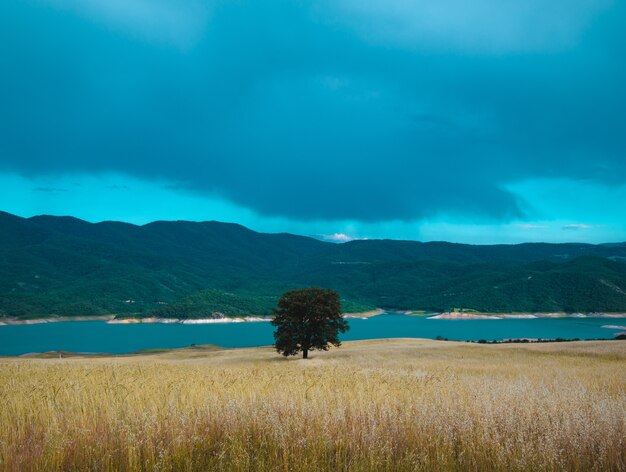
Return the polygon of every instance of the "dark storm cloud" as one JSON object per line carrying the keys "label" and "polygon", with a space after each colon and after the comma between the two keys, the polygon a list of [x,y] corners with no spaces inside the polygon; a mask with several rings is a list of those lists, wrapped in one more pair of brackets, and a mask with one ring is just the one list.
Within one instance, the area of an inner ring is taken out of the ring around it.
{"label": "dark storm cloud", "polygon": [[626,17],[623,5],[585,1],[511,2],[506,9],[498,2],[482,0],[471,7],[460,1],[410,3],[405,1],[371,2],[344,1],[308,3],[295,0],[216,2],[154,0],[25,1],[9,0],[0,4],[0,167],[26,174],[117,171],[148,179],[169,180],[181,188],[224,197],[264,214],[303,219],[412,220],[443,212],[502,219],[520,215],[519,203],[503,189],[507,183],[529,178],[560,177],[595,179],[608,185],[624,182],[626,174],[626,90],[626,46],[622,31]]}

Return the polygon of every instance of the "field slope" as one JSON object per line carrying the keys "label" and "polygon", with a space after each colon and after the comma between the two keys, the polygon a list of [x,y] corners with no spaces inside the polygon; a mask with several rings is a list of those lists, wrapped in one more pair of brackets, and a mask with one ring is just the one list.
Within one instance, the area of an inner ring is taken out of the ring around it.
{"label": "field slope", "polygon": [[309,361],[281,358],[269,348],[223,350],[201,347],[124,357],[24,359],[0,358],[0,470],[208,470],[275,471],[520,470],[626,470],[626,377],[624,373],[626,343],[620,341],[488,346],[412,339],[351,342],[325,353],[315,353]]}

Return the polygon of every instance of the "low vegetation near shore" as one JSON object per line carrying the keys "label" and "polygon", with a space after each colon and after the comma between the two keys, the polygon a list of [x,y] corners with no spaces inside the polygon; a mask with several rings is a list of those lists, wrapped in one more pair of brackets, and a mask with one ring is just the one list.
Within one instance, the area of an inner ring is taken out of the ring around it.
{"label": "low vegetation near shore", "polygon": [[309,360],[283,358],[269,348],[218,350],[201,347],[124,357],[28,359],[7,358],[0,361],[0,469],[9,471],[46,470],[239,470],[244,471],[399,470],[626,470],[626,377],[624,373],[626,343],[619,341],[524,345],[477,345],[421,340],[384,340],[348,343],[328,352],[314,352]]}

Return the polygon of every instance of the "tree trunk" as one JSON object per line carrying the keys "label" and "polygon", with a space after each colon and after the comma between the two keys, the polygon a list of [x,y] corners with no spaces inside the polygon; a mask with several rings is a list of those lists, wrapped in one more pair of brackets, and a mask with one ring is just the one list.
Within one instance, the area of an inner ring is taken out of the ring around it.
{"label": "tree trunk", "polygon": [[308,357],[308,349],[303,349],[303,359],[307,359]]}

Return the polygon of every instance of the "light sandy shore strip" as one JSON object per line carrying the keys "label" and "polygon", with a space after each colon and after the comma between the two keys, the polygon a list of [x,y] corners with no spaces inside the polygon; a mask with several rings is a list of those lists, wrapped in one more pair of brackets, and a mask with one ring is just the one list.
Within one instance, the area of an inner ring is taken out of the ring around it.
{"label": "light sandy shore strip", "polygon": [[565,318],[569,317],[576,318],[622,318],[626,317],[626,313],[591,313],[587,314],[577,313],[569,314],[560,312],[544,313],[489,313],[467,312],[447,312],[428,317],[428,319],[472,320],[478,320],[487,319],[491,320],[506,319],[525,319],[548,318]]}
{"label": "light sandy shore strip", "polygon": [[366,319],[371,317],[380,315],[385,313],[385,310],[381,309],[375,309],[377,310],[372,310],[363,312],[349,313],[344,313],[343,316],[344,318],[351,319],[355,318],[362,319]]}
{"label": "light sandy shore strip", "polygon": [[[186,319],[151,317],[143,318],[117,318],[113,315],[106,315],[102,316],[65,316],[30,319],[4,318],[0,319],[0,326],[7,325],[26,325],[57,322],[94,321],[102,321],[112,324],[158,323],[204,324],[223,323],[258,322],[264,322],[271,321],[272,317],[251,316],[214,318]],[[563,313],[486,313],[446,312],[426,317],[430,319],[445,319],[476,320],[487,319],[491,320],[506,319],[562,318],[568,317],[579,318],[626,318],[626,313],[603,313],[599,312],[586,314],[578,313],[569,314]],[[343,318],[352,319],[365,319],[389,312],[382,309],[377,309],[369,311],[356,313],[345,313]],[[409,314],[413,311],[400,312],[394,311],[391,313],[402,314]]]}
{"label": "light sandy shore strip", "polygon": [[[26,319],[8,318],[0,319],[0,326],[7,325],[28,325],[59,322],[92,321],[101,321],[111,324],[129,324],[160,323],[169,324],[173,323],[186,324],[203,324],[226,323],[255,322],[266,322],[270,321],[274,318],[270,316],[255,316],[233,317],[210,318],[188,319],[152,317],[140,318],[116,318],[115,315],[106,315],[102,316],[77,316],[73,317],[67,316],[38,318],[34,319]],[[384,313],[384,310],[380,309],[366,312],[352,313],[343,314],[345,318],[357,318],[364,319]]]}
{"label": "light sandy shore strip", "polygon": [[230,323],[253,322],[260,322],[271,321],[272,317],[258,317],[251,316],[247,317],[234,317],[212,318],[183,319],[171,318],[159,318],[155,317],[141,318],[133,318],[115,319],[107,321],[108,324],[134,324],[157,323],[172,324],[176,323],[181,324],[213,324]]}
{"label": "light sandy shore strip", "polygon": [[[108,324],[137,324],[156,323],[171,324],[175,323],[182,324],[213,324],[230,323],[253,322],[269,322],[274,318],[270,316],[256,316],[234,317],[186,319],[172,318],[148,317],[144,318],[115,318],[113,314],[105,316],[90,316],[68,317],[55,317],[32,319],[18,319],[10,318],[0,320],[0,326],[7,325],[29,325],[46,323],[63,322],[88,321],[102,321]],[[349,313],[344,315],[345,318],[353,318],[366,319],[370,317],[384,313],[383,309],[374,311],[359,313]]]}
{"label": "light sandy shore strip", "polygon": [[8,318],[0,318],[0,326],[5,325],[28,325],[45,323],[62,322],[87,321],[109,321],[114,319],[116,315],[95,315],[93,316],[69,316],[49,317],[28,319]]}
{"label": "light sandy shore strip", "polygon": [[203,324],[226,323],[254,322],[268,322],[272,320],[272,317],[259,317],[249,316],[247,317],[230,317],[210,319],[191,319],[181,320],[181,324]]}
{"label": "light sandy shore strip", "polygon": [[[274,318],[270,316],[263,317],[257,316],[246,316],[244,317],[231,317],[209,318],[187,319],[163,318],[149,317],[151,318],[136,318],[116,319],[108,320],[107,323],[112,324],[150,323],[169,323],[192,324],[211,324],[230,323],[253,322],[269,322]],[[365,312],[355,313],[349,313],[343,314],[344,318],[355,318],[364,319],[384,313],[384,310],[379,309]]]}
{"label": "light sandy shore strip", "polygon": [[453,312],[447,312],[440,314],[436,315],[427,317],[427,319],[447,319],[460,320],[464,319],[469,320],[488,319],[493,320],[502,318],[500,316],[492,315],[488,315],[475,313]]}

